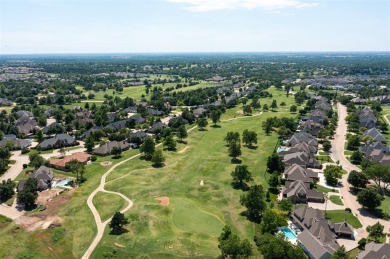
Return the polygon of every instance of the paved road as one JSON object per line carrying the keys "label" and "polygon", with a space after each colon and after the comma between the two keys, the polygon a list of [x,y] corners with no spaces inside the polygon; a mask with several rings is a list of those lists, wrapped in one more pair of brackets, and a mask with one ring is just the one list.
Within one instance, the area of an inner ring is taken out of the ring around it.
{"label": "paved road", "polygon": [[[142,154],[137,154],[114,165],[102,176],[100,184],[90,195],[87,200],[87,204],[93,214],[98,231],[93,241],[81,259],[85,259],[89,258],[103,236],[105,227],[110,222],[111,218],[102,223],[99,213],[93,204],[93,198],[99,191],[113,194],[121,196],[128,203],[127,207],[120,211],[123,213],[130,209],[133,205],[133,201],[132,201],[127,197],[121,193],[117,192],[108,191],[104,189],[106,183],[106,179],[109,174],[117,167],[131,160],[140,156]],[[195,126],[190,129],[187,132],[194,130],[198,126]],[[155,146],[163,145],[161,143]]]}
{"label": "paved road", "polygon": [[[352,211],[358,218],[362,224],[364,229],[368,226],[374,224],[378,222],[385,226],[385,232],[388,232],[390,228],[390,222],[385,220],[379,219],[374,216],[361,207],[361,205],[357,202],[356,197],[352,192],[352,189],[350,185],[347,180],[349,174],[344,174],[341,183],[342,187],[340,189],[340,193],[342,197],[343,202],[346,207],[351,209]],[[345,106],[339,103],[337,105],[339,118],[335,136],[332,141],[331,158],[335,161],[339,161],[339,163],[348,173],[353,170],[360,171],[360,169],[351,163],[345,158],[344,151],[344,146],[346,135],[347,129],[347,125],[345,119],[347,115],[347,110]],[[364,233],[366,235],[368,234]]]}

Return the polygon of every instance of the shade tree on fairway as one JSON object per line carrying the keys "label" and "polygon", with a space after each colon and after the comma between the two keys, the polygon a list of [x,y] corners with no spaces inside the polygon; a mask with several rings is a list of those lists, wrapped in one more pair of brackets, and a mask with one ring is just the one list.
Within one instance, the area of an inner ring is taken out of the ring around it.
{"label": "shade tree on fairway", "polygon": [[284,171],[285,167],[285,165],[282,159],[277,153],[273,153],[272,155],[268,157],[267,162],[267,171],[271,173],[276,172],[280,173]]}
{"label": "shade tree on fairway", "polygon": [[296,105],[292,105],[290,108],[290,112],[292,113],[296,113],[297,111],[297,106]]}
{"label": "shade tree on fairway", "polygon": [[126,218],[124,214],[120,212],[116,212],[111,220],[109,224],[109,226],[111,229],[111,233],[114,234],[120,234],[124,232],[125,232],[124,226],[128,224],[129,224],[129,222],[128,218]]}
{"label": "shade tree on fairway", "polygon": [[275,111],[276,108],[277,110],[278,106],[276,100],[273,100],[271,104],[271,106],[270,106],[272,111]]}
{"label": "shade tree on fairway", "polygon": [[231,143],[230,144],[228,150],[230,158],[231,156],[233,161],[237,161],[237,156],[238,158],[241,154],[241,146],[239,142],[235,142],[235,141]]}
{"label": "shade tree on fairway", "polygon": [[161,149],[156,149],[158,150],[155,150],[152,156],[151,161],[153,162],[153,166],[156,167],[160,167],[164,166],[164,163],[166,159]]}
{"label": "shade tree on fairway", "polygon": [[244,194],[240,197],[240,201],[241,205],[245,206],[247,210],[246,211],[247,218],[255,222],[260,222],[261,218],[262,215],[267,206],[265,201],[264,198],[264,191],[262,186],[260,185],[254,185],[252,186],[251,186],[247,193]]}
{"label": "shade tree on fairway", "polygon": [[188,133],[184,125],[181,125],[178,129],[177,133],[176,134],[178,138],[179,138],[182,143],[184,141],[182,140],[188,137]]}
{"label": "shade tree on fairway", "polygon": [[145,139],[144,143],[142,144],[140,148],[140,152],[144,154],[145,158],[149,160],[150,159],[151,159],[153,154],[155,150],[155,143],[154,139],[150,136],[147,136]]}
{"label": "shade tree on fairway", "polygon": [[237,132],[228,132],[224,138],[224,141],[226,141],[226,145],[228,146],[232,143],[234,142],[238,142],[239,144],[240,140],[240,134]]}
{"label": "shade tree on fairway", "polygon": [[357,196],[357,200],[362,206],[372,210],[381,205],[382,200],[382,196],[373,188],[367,188],[360,191]]}
{"label": "shade tree on fairway", "polygon": [[200,129],[200,130],[204,130],[205,128],[208,124],[208,122],[206,118],[200,118],[197,122],[197,124]]}
{"label": "shade tree on fairway", "polygon": [[257,144],[257,133],[254,131],[250,131],[247,129],[246,128],[243,132],[243,144],[244,142],[247,147],[252,147],[252,144]]}
{"label": "shade tree on fairway", "polygon": [[232,180],[232,185],[237,188],[245,188],[247,182],[252,182],[253,180],[251,172],[248,169],[247,165],[237,165],[235,168],[235,170],[231,172]]}
{"label": "shade tree on fairway", "polygon": [[167,149],[171,151],[176,150],[176,142],[172,135],[168,135],[170,136],[167,136],[164,140],[163,144]]}
{"label": "shade tree on fairway", "polygon": [[210,113],[210,117],[214,125],[215,127],[217,123],[220,122],[220,118],[222,114],[222,112],[218,109],[219,110],[214,110]]}
{"label": "shade tree on fairway", "polygon": [[244,115],[252,115],[252,109],[250,105],[246,105],[243,107],[243,111]]}
{"label": "shade tree on fairway", "polygon": [[252,246],[247,239],[241,241],[240,237],[237,234],[233,233],[230,226],[226,225],[223,229],[223,231],[219,237],[218,240],[219,242],[218,247],[221,251],[221,253],[220,258],[248,258],[253,255]]}

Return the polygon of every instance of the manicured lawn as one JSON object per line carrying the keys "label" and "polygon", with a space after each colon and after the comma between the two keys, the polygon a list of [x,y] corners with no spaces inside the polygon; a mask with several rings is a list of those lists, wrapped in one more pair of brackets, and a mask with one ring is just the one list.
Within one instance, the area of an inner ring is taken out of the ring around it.
{"label": "manicured lawn", "polygon": [[[220,123],[218,128],[207,127],[207,131],[200,131],[196,129],[189,133],[187,145],[179,144],[176,152],[163,151],[166,157],[166,166],[162,168],[152,168],[151,162],[140,159],[135,159],[118,167],[107,179],[106,190],[119,191],[134,201],[134,207],[126,213],[132,223],[126,228],[130,231],[120,236],[110,235],[108,229],[91,257],[97,258],[116,249],[118,257],[132,257],[147,256],[153,258],[163,258],[196,256],[207,258],[219,256],[218,243],[218,237],[224,225],[229,223],[238,232],[241,238],[245,238],[252,242],[254,233],[254,225],[239,214],[245,209],[238,203],[243,191],[232,189],[230,172],[234,170],[236,165],[231,163],[223,138],[228,131],[237,131],[241,133],[245,129],[255,130],[258,134],[259,146],[256,150],[242,147],[243,154],[240,158],[252,173],[256,183],[262,184],[266,189],[268,185],[265,177],[266,159],[271,153],[277,141],[277,135],[273,134],[266,137],[261,127],[262,122],[269,116],[276,116],[270,112],[254,117],[247,117]],[[170,199],[170,205],[162,206],[154,198],[167,195]],[[204,180],[204,186],[200,185],[200,180]],[[125,247],[118,248],[115,243]],[[260,256],[256,250],[255,255]]]}
{"label": "manicured lawn", "polygon": [[124,207],[126,202],[120,196],[113,194],[101,192],[100,192],[94,197],[93,202],[94,206],[95,206],[99,213],[102,221],[105,221],[113,216],[115,212],[119,211]]}
{"label": "manicured lawn", "polygon": [[341,199],[340,196],[333,195],[332,194],[329,198],[331,202],[333,202],[334,204],[341,205],[342,207],[343,203]]}
{"label": "manicured lawn", "polygon": [[318,184],[314,187],[317,191],[325,193],[331,192],[335,192],[338,193],[338,190],[328,188]]}
{"label": "manicured lawn", "polygon": [[358,255],[360,250],[357,248],[356,248],[352,250],[347,253],[350,258],[356,258]]}
{"label": "manicured lawn", "polygon": [[327,217],[329,217],[332,222],[335,223],[339,223],[344,221],[345,220],[355,228],[355,229],[363,227],[362,226],[362,225],[358,219],[351,213],[347,212],[343,210],[328,210],[326,213]]}
{"label": "manicured lawn", "polygon": [[353,153],[353,151],[347,150],[345,150],[344,153],[344,155],[352,155]]}
{"label": "manicured lawn", "polygon": [[380,207],[379,207],[382,211],[388,215],[390,215],[390,194],[388,191],[387,195],[384,196],[385,198],[382,202]]}

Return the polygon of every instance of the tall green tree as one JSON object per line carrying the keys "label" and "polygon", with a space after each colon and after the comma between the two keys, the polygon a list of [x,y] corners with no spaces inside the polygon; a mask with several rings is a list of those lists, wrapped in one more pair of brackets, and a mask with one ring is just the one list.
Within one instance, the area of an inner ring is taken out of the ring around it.
{"label": "tall green tree", "polygon": [[236,142],[240,142],[240,134],[237,132],[228,132],[226,136],[224,137],[224,141],[226,141],[226,145],[229,146],[231,143]]}
{"label": "tall green tree", "polygon": [[233,158],[233,160],[237,160],[237,156],[238,158],[241,154],[241,146],[239,142],[233,142],[229,144],[229,156]]}
{"label": "tall green tree", "polygon": [[332,259],[348,259],[350,258],[348,254],[344,245],[343,245],[339,247],[334,253],[331,258]]}
{"label": "tall green tree", "polygon": [[179,141],[184,141],[182,140],[188,137],[187,129],[186,131],[185,125],[181,125],[178,129],[177,133],[177,137],[181,140]]}
{"label": "tall green tree", "polygon": [[278,172],[280,173],[284,171],[285,167],[285,165],[282,159],[277,153],[273,153],[272,155],[268,157],[267,162],[267,168],[268,172],[274,173],[272,172]]}
{"label": "tall green tree", "polygon": [[252,246],[249,242],[249,241],[245,239],[245,240],[241,241],[238,235],[232,232],[231,227],[227,225],[223,228],[223,231],[218,239],[219,243],[218,247],[221,251],[221,258],[248,258],[253,255]]}
{"label": "tall green tree", "polygon": [[379,206],[381,205],[382,199],[381,195],[373,188],[368,188],[360,191],[357,196],[357,200],[362,206],[367,208],[370,209],[374,209]]}
{"label": "tall green tree", "polygon": [[17,202],[18,204],[22,204],[24,205],[26,209],[30,209],[34,207],[35,206],[35,202],[38,196],[37,189],[37,180],[34,178],[28,178],[25,183],[23,190],[19,191],[17,197]]}
{"label": "tall green tree", "polygon": [[306,259],[307,257],[304,252],[302,248],[298,246],[292,244],[281,236],[276,236],[272,234],[267,233],[259,237],[256,237],[256,242],[262,255],[264,259]]}
{"label": "tall green tree", "polygon": [[128,218],[122,213],[118,212],[116,212],[110,222],[109,225],[112,231],[112,233],[119,234],[123,232],[124,230],[124,226],[130,223],[129,222]]}
{"label": "tall green tree", "polygon": [[366,175],[364,173],[353,170],[349,173],[347,181],[356,189],[365,188],[368,183],[368,179]]}
{"label": "tall green tree", "polygon": [[256,222],[260,222],[261,217],[263,213],[267,206],[265,201],[264,198],[264,191],[262,186],[260,185],[254,185],[252,186],[251,186],[248,192],[244,194],[240,197],[240,201],[241,205],[245,206],[247,210],[246,211],[248,218]]}
{"label": "tall green tree", "polygon": [[253,180],[251,172],[248,169],[247,165],[237,165],[235,168],[235,170],[231,172],[232,180],[232,185],[235,186],[239,187],[243,187],[245,182],[252,182]]}
{"label": "tall green tree", "polygon": [[373,238],[375,242],[379,242],[380,238],[385,235],[384,234],[383,232],[384,228],[385,227],[378,222],[377,223],[371,226],[367,226],[367,228],[366,229],[369,234],[369,237]]}
{"label": "tall green tree", "polygon": [[268,233],[273,234],[277,231],[279,227],[286,226],[288,225],[287,222],[285,213],[280,212],[274,209],[268,209],[263,213],[260,225],[260,229],[262,233]]}
{"label": "tall green tree", "polygon": [[247,129],[246,128],[243,132],[243,141],[247,147],[252,147],[253,144],[257,144],[257,133],[254,131],[250,131]]}
{"label": "tall green tree", "polygon": [[197,125],[201,128],[199,129],[204,130],[205,128],[208,124],[208,122],[206,118],[201,118],[197,121]]}
{"label": "tall green tree", "polygon": [[87,150],[88,153],[91,153],[93,150],[95,145],[94,140],[94,136],[93,138],[92,134],[88,136],[85,142],[84,146]]}
{"label": "tall green tree", "polygon": [[140,148],[140,152],[143,153],[146,159],[151,159],[153,154],[155,150],[155,143],[154,139],[150,136],[147,136],[144,141]]}
{"label": "tall green tree", "polygon": [[166,159],[161,149],[156,149],[158,150],[155,150],[152,156],[151,161],[152,161],[154,166],[156,167],[160,167],[164,166],[164,163]]}
{"label": "tall green tree", "polygon": [[270,106],[273,111],[278,108],[278,106],[276,100],[273,100],[271,104],[271,106]]}
{"label": "tall green tree", "polygon": [[390,167],[386,165],[377,164],[373,164],[373,165],[367,167],[363,172],[369,179],[373,181],[379,190],[381,190],[382,194],[384,194],[390,184]]}
{"label": "tall green tree", "polygon": [[219,109],[217,110],[213,110],[210,115],[212,121],[215,126],[220,120],[220,118],[222,114],[222,113]]}
{"label": "tall green tree", "polygon": [[176,150],[176,142],[172,135],[169,135],[169,136],[165,138],[163,144],[163,145],[168,148],[166,149],[173,151],[171,150]]}

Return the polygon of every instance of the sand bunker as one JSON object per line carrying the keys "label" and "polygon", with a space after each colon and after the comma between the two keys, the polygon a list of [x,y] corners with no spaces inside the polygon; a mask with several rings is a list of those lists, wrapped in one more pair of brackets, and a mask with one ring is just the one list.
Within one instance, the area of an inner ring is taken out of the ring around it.
{"label": "sand bunker", "polygon": [[103,161],[105,162],[101,162],[100,165],[104,166],[108,166],[112,165],[112,162],[108,161]]}
{"label": "sand bunker", "polygon": [[185,147],[185,148],[179,151],[178,153],[183,153],[190,147]]}
{"label": "sand bunker", "polygon": [[161,196],[163,197],[158,197],[154,199],[160,201],[160,205],[165,206],[169,205],[169,197],[165,196]]}

